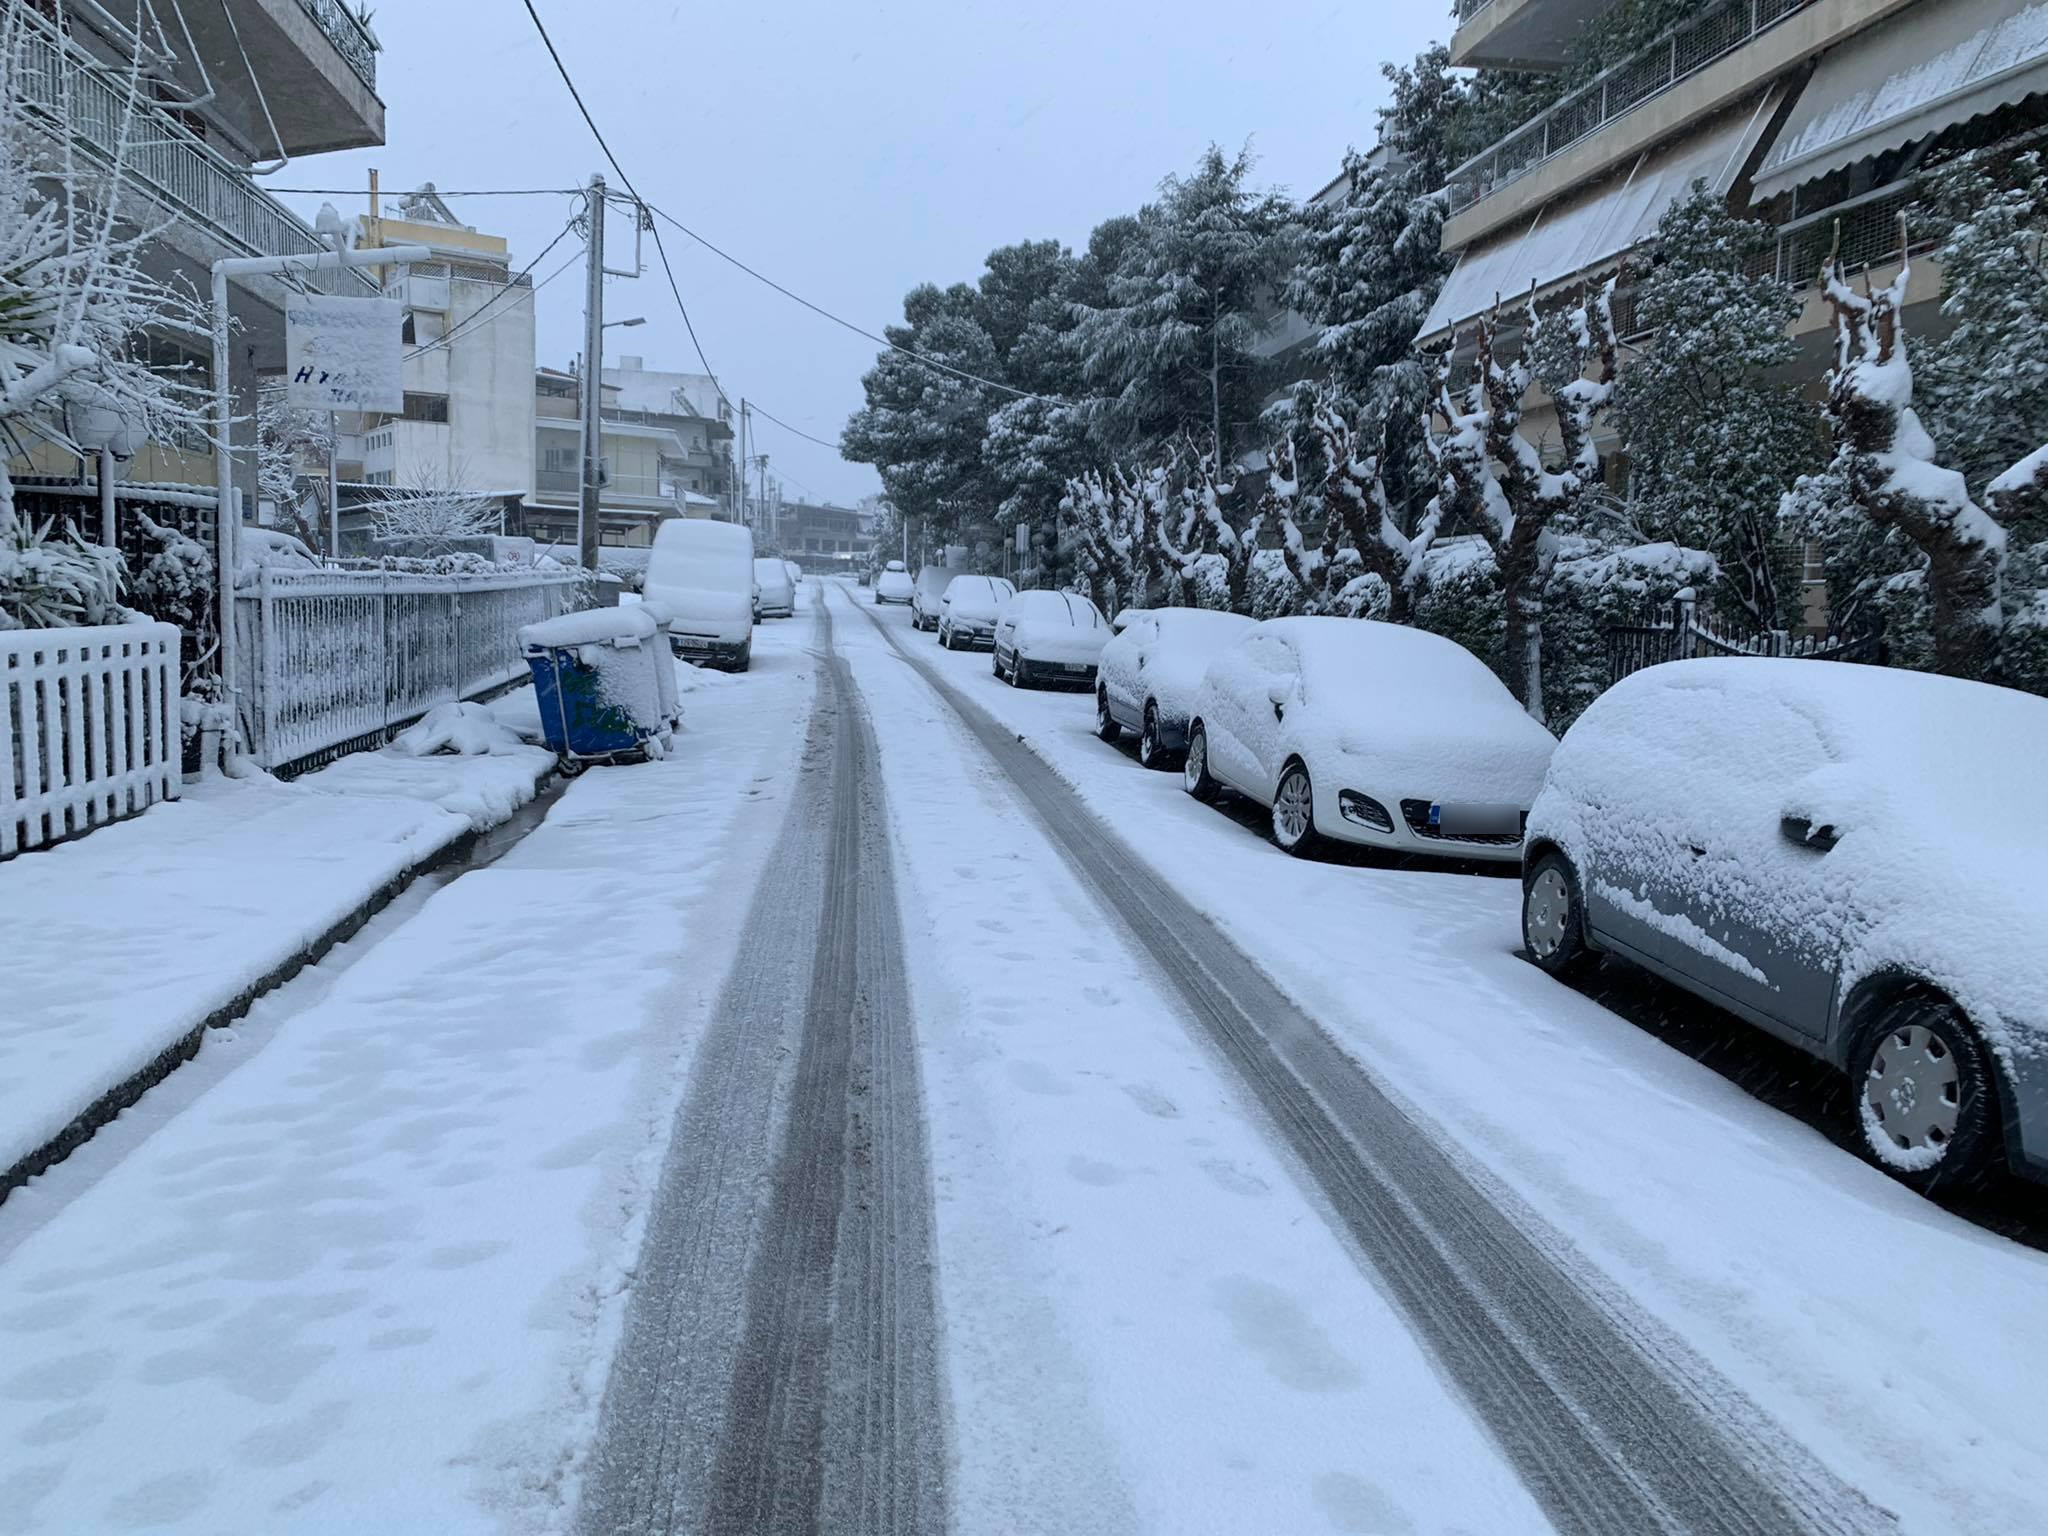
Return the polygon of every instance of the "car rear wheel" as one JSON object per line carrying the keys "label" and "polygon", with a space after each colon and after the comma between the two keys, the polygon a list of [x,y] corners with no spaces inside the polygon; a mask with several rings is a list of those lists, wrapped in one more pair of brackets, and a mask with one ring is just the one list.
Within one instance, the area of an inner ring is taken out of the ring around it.
{"label": "car rear wheel", "polygon": [[1213,803],[1220,795],[1221,785],[1208,771],[1206,731],[1198,720],[1191,725],[1187,751],[1183,766],[1183,783],[1186,792],[1202,803]]}
{"label": "car rear wheel", "polygon": [[1998,1102],[1990,1056],[1958,1007],[1933,993],[1908,993],[1876,1010],[1856,1037],[1848,1063],[1864,1151],[1888,1173],[1924,1193],[1967,1188],[1988,1177],[2002,1152]]}
{"label": "car rear wheel", "polygon": [[1168,766],[1168,754],[1160,741],[1156,702],[1148,701],[1145,707],[1138,746],[1138,759],[1142,767],[1153,769]]}
{"label": "car rear wheel", "polygon": [[1096,694],[1097,711],[1096,732],[1099,739],[1110,744],[1119,743],[1123,731],[1112,715],[1105,688],[1098,687]]}
{"label": "car rear wheel", "polygon": [[1284,769],[1276,789],[1272,812],[1272,829],[1275,843],[1285,851],[1298,856],[1304,856],[1314,851],[1319,841],[1314,822],[1312,785],[1305,766],[1294,761]]}
{"label": "car rear wheel", "polygon": [[1553,976],[1563,976],[1583,965],[1589,953],[1584,936],[1584,911],[1578,878],[1569,861],[1555,850],[1541,856],[1525,881],[1522,924],[1525,953],[1535,964]]}

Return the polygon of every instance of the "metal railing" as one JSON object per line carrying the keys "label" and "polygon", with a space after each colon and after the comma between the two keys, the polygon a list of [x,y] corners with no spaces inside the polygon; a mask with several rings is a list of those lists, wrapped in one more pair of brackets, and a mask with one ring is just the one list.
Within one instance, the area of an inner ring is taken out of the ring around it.
{"label": "metal railing", "polygon": [[[29,10],[20,17],[24,27],[18,84],[27,105],[98,168],[112,172],[118,163],[127,183],[170,213],[196,222],[243,256],[313,255],[331,249],[302,220],[254,185],[245,171],[225,159],[165,110],[140,98],[131,103],[126,90],[107,78],[101,66],[71,45],[51,22]],[[339,269],[305,275],[306,282],[324,291],[357,295],[376,292],[376,283],[359,271]]]}
{"label": "metal railing", "polygon": [[1449,211],[1455,214],[1509,185],[1626,114],[1701,71],[1814,2],[1810,0],[1731,0],[1680,26],[1630,58],[1612,66],[1455,171],[1448,182]]}
{"label": "metal railing", "polygon": [[341,0],[299,0],[300,6],[312,19],[361,81],[374,93],[376,89],[376,54],[379,46],[365,23]]}
{"label": "metal railing", "polygon": [[1468,21],[1474,16],[1493,5],[1496,0],[1457,0],[1455,11],[1457,21],[1461,25]]}
{"label": "metal railing", "polygon": [[506,571],[474,576],[438,576],[382,571],[262,569],[244,574],[236,593],[242,723],[253,755],[267,769],[296,767],[379,744],[436,704],[476,697],[526,674],[516,631],[574,607],[579,577],[574,571]]}
{"label": "metal railing", "polygon": [[168,623],[135,624],[0,632],[0,858],[69,837],[178,795],[181,781],[180,631]]}

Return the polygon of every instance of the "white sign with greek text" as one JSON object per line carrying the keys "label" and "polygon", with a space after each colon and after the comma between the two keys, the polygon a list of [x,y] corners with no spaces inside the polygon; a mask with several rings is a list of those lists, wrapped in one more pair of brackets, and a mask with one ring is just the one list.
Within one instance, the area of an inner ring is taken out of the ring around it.
{"label": "white sign with greek text", "polygon": [[402,343],[403,306],[395,299],[306,295],[292,298],[287,305],[286,358],[286,397],[289,405],[320,410],[398,412],[403,410]]}

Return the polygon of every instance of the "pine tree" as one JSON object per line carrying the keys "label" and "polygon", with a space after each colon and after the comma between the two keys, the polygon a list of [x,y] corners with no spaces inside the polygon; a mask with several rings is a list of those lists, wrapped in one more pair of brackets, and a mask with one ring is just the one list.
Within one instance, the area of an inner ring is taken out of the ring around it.
{"label": "pine tree", "polygon": [[1770,239],[1765,227],[1731,215],[1724,200],[1702,184],[1663,215],[1650,258],[1635,288],[1635,322],[1653,338],[1618,376],[1612,414],[1631,464],[1629,515],[1645,539],[1710,551],[1720,565],[1723,593],[1762,629],[1790,624],[1798,601],[1792,557],[1778,526],[1778,503],[1799,475],[1820,467],[1820,423],[1786,373],[1797,350],[1789,334],[1800,300],[1771,277],[1750,275],[1752,259]]}

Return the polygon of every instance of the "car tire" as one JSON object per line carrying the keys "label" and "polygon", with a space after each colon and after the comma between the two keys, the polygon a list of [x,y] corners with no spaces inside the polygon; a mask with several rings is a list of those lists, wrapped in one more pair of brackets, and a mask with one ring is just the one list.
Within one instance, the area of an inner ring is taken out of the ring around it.
{"label": "car tire", "polygon": [[1201,803],[1212,804],[1219,798],[1222,786],[1208,771],[1206,730],[1198,720],[1190,724],[1188,747],[1183,764],[1183,785],[1187,793]]}
{"label": "car tire", "polygon": [[1991,1055],[1960,1008],[1935,992],[1911,990],[1875,1008],[1857,1032],[1847,1058],[1858,1148],[1886,1173],[1926,1195],[1971,1188],[1985,1181],[2004,1159],[2001,1111]]}
{"label": "car tire", "polygon": [[1145,768],[1157,770],[1171,767],[1170,755],[1160,743],[1156,701],[1148,700],[1145,706],[1137,751],[1138,762]]}
{"label": "car tire", "polygon": [[1098,687],[1096,694],[1097,711],[1096,734],[1100,740],[1113,745],[1120,742],[1123,732],[1111,713],[1105,689]]}
{"label": "car tire", "polygon": [[1313,804],[1313,785],[1305,765],[1295,759],[1284,767],[1277,785],[1271,813],[1271,827],[1275,844],[1297,858],[1310,856],[1319,849],[1321,838],[1315,827]]}
{"label": "car tire", "polygon": [[1582,968],[1591,953],[1585,941],[1584,908],[1579,879],[1568,858],[1554,850],[1544,853],[1529,870],[1525,878],[1522,911],[1523,944],[1526,955],[1538,967],[1560,978]]}

